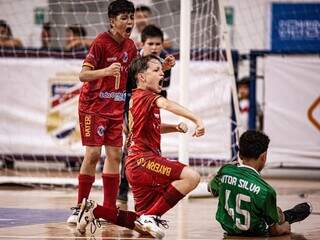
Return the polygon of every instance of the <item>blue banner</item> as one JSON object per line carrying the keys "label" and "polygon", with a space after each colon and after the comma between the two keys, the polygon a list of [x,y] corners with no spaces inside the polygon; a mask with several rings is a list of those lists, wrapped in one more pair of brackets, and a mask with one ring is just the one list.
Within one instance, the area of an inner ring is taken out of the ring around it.
{"label": "blue banner", "polygon": [[271,48],[275,51],[312,51],[320,51],[320,3],[273,3],[272,6],[271,38]]}

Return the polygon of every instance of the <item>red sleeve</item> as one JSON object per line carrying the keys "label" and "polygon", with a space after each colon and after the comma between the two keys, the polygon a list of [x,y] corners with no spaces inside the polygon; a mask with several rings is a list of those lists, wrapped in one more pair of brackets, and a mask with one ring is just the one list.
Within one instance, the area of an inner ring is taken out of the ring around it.
{"label": "red sleeve", "polygon": [[145,107],[146,105],[145,112],[146,113],[148,113],[152,107],[156,106],[155,105],[155,101],[162,96],[160,95],[155,93],[149,92],[148,92],[145,97],[143,104]]}
{"label": "red sleeve", "polygon": [[93,69],[97,69],[101,58],[102,49],[101,44],[98,43],[100,42],[95,40],[92,44],[86,57],[83,63],[83,66],[88,66],[92,68]]}

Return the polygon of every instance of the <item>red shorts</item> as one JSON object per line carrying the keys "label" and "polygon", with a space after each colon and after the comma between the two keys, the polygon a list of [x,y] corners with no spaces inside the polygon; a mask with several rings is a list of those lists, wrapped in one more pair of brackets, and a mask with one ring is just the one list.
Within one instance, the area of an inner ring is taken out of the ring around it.
{"label": "red shorts", "polygon": [[140,215],[150,209],[154,204],[163,194],[171,183],[172,182],[180,179],[181,172],[186,165],[183,164],[178,161],[168,159],[157,155],[147,156],[148,157],[132,158],[128,157],[126,167],[126,175],[131,186],[134,199],[135,203],[135,211]]}
{"label": "red shorts", "polygon": [[123,120],[112,120],[98,115],[79,112],[79,120],[81,135],[82,144],[85,146],[99,146],[106,145],[116,147],[121,147],[123,142],[122,136]]}

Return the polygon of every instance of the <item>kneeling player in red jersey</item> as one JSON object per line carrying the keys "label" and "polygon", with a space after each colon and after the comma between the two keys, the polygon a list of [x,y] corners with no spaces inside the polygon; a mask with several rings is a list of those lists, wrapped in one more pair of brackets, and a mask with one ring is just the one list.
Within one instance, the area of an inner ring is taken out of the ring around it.
{"label": "kneeling player in red jersey", "polygon": [[297,205],[291,209],[282,212],[276,203],[276,192],[270,185],[261,178],[260,171],[264,168],[267,157],[267,151],[270,140],[264,133],[252,130],[248,130],[240,137],[239,146],[239,155],[243,162],[241,165],[229,164],[222,167],[214,178],[208,183],[208,189],[215,197],[219,196],[218,210],[217,208],[216,219],[221,225],[224,230],[230,235],[241,235],[254,236],[270,234],[271,235],[279,235],[291,233],[290,224],[301,221],[310,215],[312,209],[310,204],[305,202]]}
{"label": "kneeling player in red jersey", "polygon": [[[175,205],[187,194],[197,186],[200,180],[199,174],[189,167],[177,161],[172,161],[161,156],[160,143],[160,134],[174,132],[186,132],[185,126],[161,123],[160,116],[160,109],[164,109],[173,113],[176,115],[184,117],[195,123],[196,127],[193,135],[197,137],[203,136],[205,131],[202,119],[184,107],[159,95],[162,89],[161,86],[164,76],[160,60],[157,56],[151,55],[147,55],[135,60],[130,64],[129,77],[134,78],[138,87],[133,90],[129,105],[129,128],[128,151],[128,157],[126,161],[126,172],[128,180],[131,186],[135,204],[135,211],[141,216],[135,221],[135,225],[144,231],[156,225],[149,226],[148,222],[155,222],[159,226],[165,222],[159,218]],[[161,229],[156,227],[154,231],[164,235]]]}

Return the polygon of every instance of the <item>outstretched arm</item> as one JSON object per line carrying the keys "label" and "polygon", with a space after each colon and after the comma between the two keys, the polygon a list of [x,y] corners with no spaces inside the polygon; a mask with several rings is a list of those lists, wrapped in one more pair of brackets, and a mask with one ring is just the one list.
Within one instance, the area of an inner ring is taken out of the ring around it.
{"label": "outstretched arm", "polygon": [[202,119],[186,108],[175,102],[169,100],[163,97],[161,97],[156,100],[156,105],[160,108],[164,109],[175,114],[176,115],[186,118],[195,123],[196,127],[195,131],[193,135],[194,136],[199,137],[203,135],[204,135],[205,131],[204,125],[202,121]]}
{"label": "outstretched arm", "polygon": [[186,124],[182,122],[178,123],[180,124],[173,124],[161,123],[160,130],[161,134],[176,132],[185,133],[188,131],[188,128]]}

